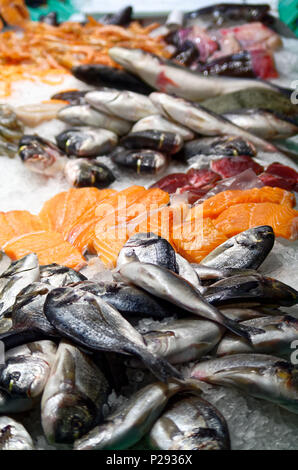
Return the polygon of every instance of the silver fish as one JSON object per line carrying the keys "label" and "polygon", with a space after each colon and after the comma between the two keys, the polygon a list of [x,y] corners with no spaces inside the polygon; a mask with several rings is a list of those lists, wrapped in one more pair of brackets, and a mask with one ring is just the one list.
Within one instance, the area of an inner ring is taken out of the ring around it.
{"label": "silver fish", "polygon": [[133,354],[140,358],[153,373],[162,380],[167,380],[171,377],[181,378],[181,375],[166,361],[153,355],[147,348],[143,338],[129,322],[125,320],[117,310],[98,296],[82,290],[78,288],[71,288],[67,287],[55,289],[48,294],[44,308],[45,313],[48,319],[61,335],[66,337],[79,345],[92,350],[112,351],[124,354]]}
{"label": "silver fish", "polygon": [[53,263],[54,264],[40,266],[40,279],[42,283],[46,283],[53,287],[62,287],[67,285],[71,283],[83,281],[87,279],[83,274],[65,266],[63,266]]}
{"label": "silver fish", "polygon": [[23,450],[34,450],[33,442],[31,437],[22,424],[7,416],[0,416],[0,450]]}
{"label": "silver fish", "polygon": [[116,116],[129,121],[135,122],[149,115],[157,114],[158,112],[152,101],[147,96],[127,90],[123,91],[112,89],[108,90],[90,91],[85,96],[86,101],[93,107],[102,112]]}
{"label": "silver fish", "polygon": [[155,114],[146,117],[142,119],[135,123],[130,132],[139,132],[147,130],[158,130],[164,132],[171,132],[180,135],[184,141],[186,141],[194,139],[195,135],[191,130],[165,118],[159,114]]}
{"label": "silver fish", "polygon": [[272,316],[273,315],[281,315],[283,312],[276,308],[269,307],[263,306],[251,308],[247,307],[239,306],[237,307],[224,307],[220,308],[221,312],[226,316],[231,319],[237,321],[243,321],[263,317],[266,315]]}
{"label": "silver fish", "polygon": [[200,101],[230,92],[253,87],[264,88],[268,89],[273,88],[269,83],[257,80],[241,79],[222,77],[206,77],[190,70],[187,68],[173,63],[139,49],[128,49],[121,47],[114,47],[108,50],[111,58],[124,67],[124,69],[136,75],[154,88],[163,92],[176,95],[183,98],[196,101]]}
{"label": "silver fish", "polygon": [[75,128],[68,129],[56,136],[56,140],[59,147],[69,155],[72,155],[80,157],[93,157],[108,154],[116,146],[118,139],[117,135],[115,133],[105,129],[97,129],[89,127]]}
{"label": "silver fish", "polygon": [[9,414],[22,413],[26,411],[30,410],[35,406],[38,399],[34,399],[27,397],[22,397],[11,395],[10,393],[0,389],[0,414]]}
{"label": "silver fish", "polygon": [[127,449],[140,440],[150,429],[165,407],[170,397],[176,393],[183,389],[183,385],[173,382],[166,384],[159,382],[148,385],[131,396],[131,398],[107,418],[102,425],[96,427],[85,436],[75,442],[74,446],[75,450],[114,450]]}
{"label": "silver fish", "polygon": [[200,397],[196,396],[184,396],[179,394],[172,399],[165,411],[153,426],[149,434],[149,439],[150,447],[155,449],[170,450],[226,450],[230,449],[230,443],[228,427],[224,418],[218,410],[208,402]]}
{"label": "silver fish", "polygon": [[41,414],[42,426],[46,437],[49,442],[66,443],[71,443],[86,433],[91,429],[102,419],[102,408],[106,401],[109,387],[107,381],[102,373],[99,369],[86,354],[82,352],[76,347],[64,341],[62,341],[59,345],[51,374],[46,384],[42,398],[41,407]]}
{"label": "silver fish", "polygon": [[192,369],[189,377],[214,384],[238,388],[246,394],[272,402],[294,413],[298,413],[298,378],[297,371],[292,364],[287,361],[280,358],[268,355],[251,353],[253,354],[236,354],[213,359],[196,364]]}
{"label": "silver fish", "polygon": [[96,159],[77,158],[77,159],[68,160],[63,169],[65,178],[72,186],[77,187],[96,187],[100,189],[105,188],[115,181],[115,178],[111,170],[105,165],[101,163]]}
{"label": "silver fish", "polygon": [[224,117],[236,125],[264,139],[286,139],[295,135],[298,133],[298,127],[293,120],[268,110],[262,109],[246,109],[223,114]]}
{"label": "silver fish", "polygon": [[13,397],[26,398],[35,398],[40,396],[43,391],[52,367],[57,349],[54,342],[45,340],[17,347],[6,352],[4,365],[0,366],[0,389],[8,393]]}
{"label": "silver fish", "polygon": [[[224,333],[224,329],[219,325],[213,322],[202,320],[196,317],[186,317],[177,320],[173,320],[166,324],[155,327],[153,330],[143,334],[147,346],[151,352],[160,357],[166,358],[172,364],[178,364],[185,363],[197,360],[204,356],[216,346],[219,342]],[[141,363],[132,358],[128,363],[131,367],[139,367]]]}
{"label": "silver fish", "polygon": [[59,119],[66,122],[71,125],[78,126],[88,126],[97,127],[109,130],[119,135],[123,135],[128,133],[131,127],[131,123],[126,120],[118,118],[114,116],[108,115],[92,108],[90,105],[86,104],[87,105],[71,105],[64,108],[59,111],[57,115]]}
{"label": "silver fish", "polygon": [[252,352],[259,353],[280,355],[289,359],[293,349],[291,346],[293,341],[298,340],[298,320],[290,315],[285,315],[268,316],[245,321],[241,324],[263,329],[263,333],[257,334],[251,336],[251,344],[249,345],[233,335],[226,334],[218,346],[216,354],[219,356],[223,356],[231,354],[246,353]]}
{"label": "silver fish", "polygon": [[235,268],[240,269],[258,269],[270,252],[273,247],[275,239],[274,233],[272,227],[268,226],[259,226],[242,232],[239,234],[231,238],[216,248],[201,261],[201,264],[212,268],[221,269]]}
{"label": "silver fish", "polygon": [[249,329],[246,327],[244,328],[226,317],[217,309],[208,303],[196,288],[180,276],[164,268],[149,263],[131,262],[120,267],[120,274],[128,281],[133,283],[154,295],[170,302],[185,310],[220,324],[237,334],[244,337],[249,341]]}
{"label": "silver fish", "polygon": [[155,92],[150,95],[150,98],[156,106],[161,114],[167,118],[172,119],[198,133],[209,136],[220,135],[228,135],[237,136],[249,141],[261,150],[266,152],[275,151],[279,152],[271,143],[252,134],[238,126],[237,126],[225,118],[210,111],[196,103],[191,102],[184,99],[168,95],[164,93],[159,93]]}
{"label": "silver fish", "polygon": [[34,254],[28,254],[19,260],[12,263],[7,270],[2,273],[0,277],[0,317],[4,315],[7,310],[13,306],[17,295],[21,290],[39,278],[39,265],[37,256]]}
{"label": "silver fish", "polygon": [[0,250],[0,276],[8,269],[12,262],[12,261],[5,252]]}
{"label": "silver fish", "polygon": [[201,285],[195,269],[193,267],[186,259],[177,253],[176,254],[176,263],[177,261],[179,272],[178,270],[179,275],[185,279],[200,291],[203,291],[204,289]]}

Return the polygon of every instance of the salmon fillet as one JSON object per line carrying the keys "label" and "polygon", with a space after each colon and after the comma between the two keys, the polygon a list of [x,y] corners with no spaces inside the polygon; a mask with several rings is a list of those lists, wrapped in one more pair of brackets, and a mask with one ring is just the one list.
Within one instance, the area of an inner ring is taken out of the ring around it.
{"label": "salmon fillet", "polygon": [[17,211],[0,212],[0,246],[2,247],[5,243],[13,238],[26,233],[43,230],[44,229],[42,221],[40,220],[38,216],[34,215],[27,211]]}

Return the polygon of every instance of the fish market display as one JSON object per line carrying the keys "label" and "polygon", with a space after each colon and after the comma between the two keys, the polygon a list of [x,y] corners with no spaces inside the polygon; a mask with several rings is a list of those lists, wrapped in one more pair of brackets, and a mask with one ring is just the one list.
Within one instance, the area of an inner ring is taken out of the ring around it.
{"label": "fish market display", "polygon": [[153,23],[151,16],[135,21],[132,6],[94,19],[90,15],[80,22],[62,21],[59,13],[50,12],[31,22],[24,1],[0,2],[0,97],[0,204],[0,449],[134,450],[203,450],[297,448],[298,381],[296,369],[298,337],[297,241],[298,237],[297,99],[295,87],[295,36],[266,5],[218,4],[185,13],[175,11]]}

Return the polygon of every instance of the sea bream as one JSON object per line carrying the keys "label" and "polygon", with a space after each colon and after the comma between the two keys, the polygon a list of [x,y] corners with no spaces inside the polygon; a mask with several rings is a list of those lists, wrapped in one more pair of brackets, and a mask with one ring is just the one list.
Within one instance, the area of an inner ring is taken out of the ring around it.
{"label": "sea bream", "polygon": [[158,130],[164,132],[171,132],[179,135],[186,141],[194,139],[194,133],[189,129],[183,126],[178,125],[178,124],[168,120],[159,114],[155,114],[146,117],[142,119],[135,123],[130,132],[138,132],[148,130]]}
{"label": "sea bream", "polygon": [[141,78],[145,83],[162,92],[172,94],[187,99],[195,101],[202,101],[206,99],[234,91],[245,89],[252,87],[258,88],[275,89],[274,85],[261,81],[249,79],[240,79],[221,77],[206,77],[198,73],[194,72],[183,66],[178,65],[170,61],[144,51],[140,49],[128,49],[116,46],[108,50],[110,57],[127,70]]}
{"label": "sea bream", "polygon": [[7,416],[0,416],[0,450],[14,450],[12,451],[21,450],[34,450],[33,442],[31,437],[22,424]]}
{"label": "sea bream", "polygon": [[262,354],[236,354],[213,359],[197,363],[190,371],[189,377],[213,384],[238,388],[246,394],[272,402],[294,413],[298,413],[298,378],[297,369],[289,362],[278,357]]}

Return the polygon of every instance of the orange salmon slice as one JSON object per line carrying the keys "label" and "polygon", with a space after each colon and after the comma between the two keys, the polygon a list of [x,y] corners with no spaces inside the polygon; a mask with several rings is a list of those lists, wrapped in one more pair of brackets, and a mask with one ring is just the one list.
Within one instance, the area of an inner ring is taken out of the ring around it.
{"label": "orange salmon slice", "polygon": [[0,245],[1,247],[7,242],[13,238],[26,233],[43,230],[44,228],[42,222],[37,215],[33,215],[27,211],[17,211],[0,212]]}

